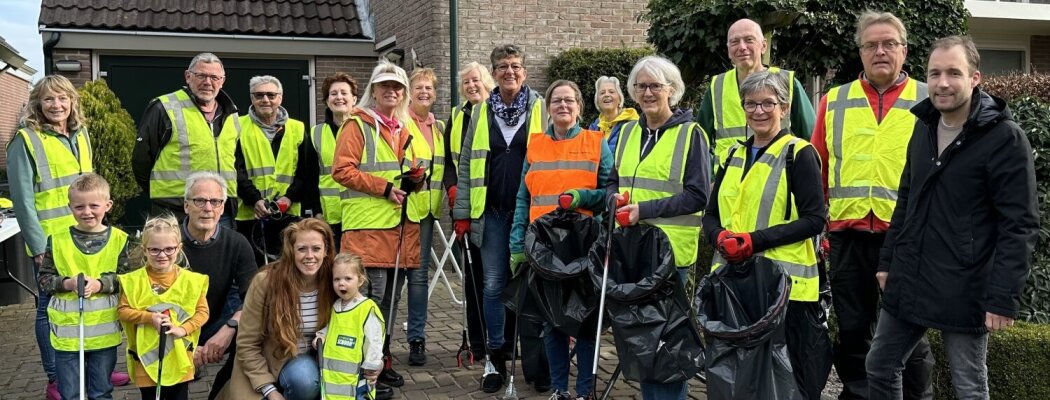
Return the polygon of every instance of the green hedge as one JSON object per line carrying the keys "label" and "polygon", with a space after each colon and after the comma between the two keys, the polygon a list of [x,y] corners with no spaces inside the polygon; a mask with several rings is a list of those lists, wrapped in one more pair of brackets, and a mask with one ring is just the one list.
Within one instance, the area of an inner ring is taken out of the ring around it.
{"label": "green hedge", "polygon": [[584,124],[588,124],[596,118],[598,114],[593,101],[595,93],[594,83],[600,76],[614,76],[620,79],[624,93],[625,107],[635,107],[636,105],[631,99],[626,87],[627,78],[634,65],[640,58],[654,54],[654,50],[650,48],[615,48],[593,49],[574,48],[565,51],[551,59],[547,72],[548,78],[552,82],[561,78],[575,82],[581,89],[584,99],[582,112]]}
{"label": "green hedge", "polygon": [[[1047,379],[1047,371],[1050,371],[1050,325],[1023,323],[1019,322],[1007,330],[994,333],[989,336],[987,359],[990,392],[993,399],[1050,399],[1050,379]],[[935,399],[952,399],[956,397],[952,388],[948,363],[939,331],[930,330],[928,335],[937,363],[934,372]]]}
{"label": "green hedge", "polygon": [[95,171],[106,179],[110,186],[110,194],[114,204],[108,216],[111,224],[123,216],[125,203],[141,191],[132,176],[131,155],[136,136],[135,122],[103,79],[85,83],[78,91],[92,141],[93,164]]}

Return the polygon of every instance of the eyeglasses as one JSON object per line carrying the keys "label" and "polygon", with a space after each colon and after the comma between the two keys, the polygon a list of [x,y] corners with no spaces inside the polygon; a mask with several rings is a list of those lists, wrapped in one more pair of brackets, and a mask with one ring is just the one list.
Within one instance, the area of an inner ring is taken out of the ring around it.
{"label": "eyeglasses", "polygon": [[748,101],[743,103],[743,107],[745,111],[751,113],[756,111],[761,106],[762,111],[766,113],[772,112],[776,106],[780,104],[780,102],[772,101],[764,101],[760,103]]}
{"label": "eyeglasses", "polygon": [[173,256],[178,249],[178,247],[153,248],[152,248],[152,247],[145,250],[152,256],[158,256],[163,253],[166,256]]}
{"label": "eyeglasses", "polygon": [[224,199],[218,199],[196,198],[190,199],[194,205],[199,208],[204,208],[206,204],[210,204],[213,208],[217,208],[223,205],[225,201]]}
{"label": "eyeglasses", "polygon": [[883,48],[886,52],[891,52],[895,51],[899,47],[906,47],[906,44],[898,42],[894,40],[889,40],[881,42],[871,42],[865,43],[860,47],[863,52],[870,53],[876,52],[879,47]]}
{"label": "eyeglasses", "polygon": [[577,104],[577,100],[572,97],[566,97],[564,98],[552,98],[550,102],[551,105],[556,105],[563,104],[569,106],[573,106]]}
{"label": "eyeglasses", "polygon": [[655,94],[662,93],[667,85],[660,83],[651,83],[649,84],[641,83],[634,84],[634,88],[637,94],[644,94],[648,90]]}
{"label": "eyeglasses", "polygon": [[270,100],[274,100],[277,96],[281,95],[281,93],[273,92],[252,92],[251,94],[255,100],[261,100],[265,97],[269,99]]}
{"label": "eyeglasses", "polygon": [[218,82],[224,80],[225,76],[214,75],[202,73],[193,72],[189,72],[198,80],[208,80],[212,82]]}
{"label": "eyeglasses", "polygon": [[512,71],[516,73],[524,70],[523,65],[519,64],[501,64],[496,67],[496,71],[503,73],[507,72],[508,70]]}

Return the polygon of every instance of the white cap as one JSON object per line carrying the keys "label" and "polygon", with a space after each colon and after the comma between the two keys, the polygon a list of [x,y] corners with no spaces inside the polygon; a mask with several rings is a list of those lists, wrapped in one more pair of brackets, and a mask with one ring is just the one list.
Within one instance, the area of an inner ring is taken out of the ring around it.
{"label": "white cap", "polygon": [[377,75],[372,78],[370,84],[374,84],[386,81],[393,81],[399,83],[407,89],[408,85],[402,77],[395,73],[391,72],[384,72]]}

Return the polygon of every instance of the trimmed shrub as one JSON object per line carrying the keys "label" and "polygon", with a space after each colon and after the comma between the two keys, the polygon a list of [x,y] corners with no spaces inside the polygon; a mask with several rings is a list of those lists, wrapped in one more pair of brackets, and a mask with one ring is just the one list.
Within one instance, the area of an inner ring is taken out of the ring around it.
{"label": "trimmed shrub", "polygon": [[136,128],[133,120],[104,80],[97,80],[87,83],[78,91],[91,138],[94,170],[109,182],[111,195],[114,205],[108,215],[111,223],[123,217],[125,202],[139,194],[140,189],[132,177],[131,162],[131,154],[136,138]]}
{"label": "trimmed shrub", "polygon": [[[987,361],[990,395],[996,399],[1050,399],[1050,380],[1046,379],[1046,371],[1050,371],[1050,326],[1046,325],[1019,322],[1010,328],[990,335],[988,341]],[[934,370],[934,378],[935,399],[954,399],[955,395],[951,385],[950,371],[940,331],[930,330],[928,336],[937,364]]]}
{"label": "trimmed shrub", "polygon": [[650,48],[616,48],[594,49],[574,48],[565,51],[551,59],[547,71],[549,81],[553,82],[559,79],[574,81],[581,89],[584,103],[582,109],[583,126],[585,127],[598,116],[598,110],[594,107],[595,81],[602,76],[614,76],[620,80],[624,94],[625,107],[636,107],[629,94],[626,84],[627,78],[635,63],[642,57],[654,54],[654,50]]}
{"label": "trimmed shrub", "polygon": [[[1047,124],[1050,119],[1050,103],[1033,97],[1020,97],[1008,101],[1014,118],[1026,133],[1033,148],[1040,217],[1039,241],[1046,244],[1050,237],[1050,128]],[[1019,318],[1030,322],[1050,323],[1050,248],[1044,245],[1037,245],[1031,265],[1031,272],[1021,299]],[[1009,91],[1016,89],[1025,90],[1014,86],[1000,86],[1000,90]],[[1050,94],[1048,89],[1046,94]]]}
{"label": "trimmed shrub", "polygon": [[1005,99],[1009,101],[1016,100],[1026,97],[1031,97],[1039,100],[1045,103],[1050,103],[1050,74],[1011,74],[998,76],[983,77],[980,85],[982,89],[991,94]]}

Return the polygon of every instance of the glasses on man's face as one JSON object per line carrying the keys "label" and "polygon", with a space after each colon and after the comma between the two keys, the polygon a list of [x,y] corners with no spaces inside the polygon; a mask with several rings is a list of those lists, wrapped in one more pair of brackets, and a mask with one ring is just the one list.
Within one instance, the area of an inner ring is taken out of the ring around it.
{"label": "glasses on man's face", "polygon": [[218,208],[224,204],[225,200],[221,199],[194,198],[191,200],[194,205],[199,208],[203,208],[207,205],[211,205],[213,209],[214,208]]}
{"label": "glasses on man's face", "polygon": [[272,100],[276,99],[276,97],[280,95],[280,93],[274,92],[252,92],[251,94],[255,100],[262,100],[264,97],[270,100]]}
{"label": "glasses on man's face", "polygon": [[654,94],[658,94],[663,92],[666,86],[661,83],[636,83],[634,85],[634,89],[638,95],[644,94],[648,90]]}
{"label": "glasses on man's face", "polygon": [[864,43],[861,47],[862,50],[867,53],[873,53],[877,51],[877,49],[881,47],[883,49],[887,52],[892,52],[896,50],[900,47],[905,47],[906,45],[902,43],[898,42],[894,40],[889,40],[881,42],[870,42]]}
{"label": "glasses on man's face", "polygon": [[497,72],[504,73],[509,70],[515,73],[517,73],[525,69],[522,64],[501,64],[496,67]]}
{"label": "glasses on man's face", "polygon": [[148,253],[152,256],[158,256],[162,254],[166,256],[170,256],[174,255],[178,248],[179,247],[173,247],[155,248],[151,247],[146,249]]}
{"label": "glasses on man's face", "polygon": [[761,108],[763,112],[768,113],[772,112],[776,106],[780,104],[778,101],[764,101],[760,103],[751,101],[744,101],[743,106],[744,110],[749,113],[755,112],[757,109]]}
{"label": "glasses on man's face", "polygon": [[213,82],[218,82],[224,79],[224,76],[214,75],[210,74],[193,72],[191,71],[192,76],[200,81],[207,80]]}
{"label": "glasses on man's face", "polygon": [[577,100],[572,97],[564,97],[562,98],[552,98],[550,102],[551,106],[555,106],[563,104],[569,106],[573,106],[577,104]]}

